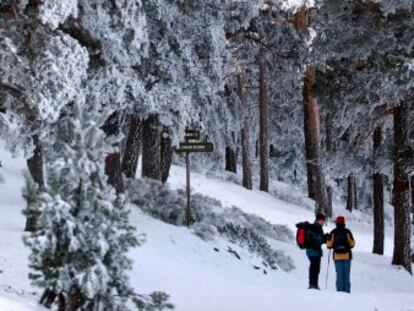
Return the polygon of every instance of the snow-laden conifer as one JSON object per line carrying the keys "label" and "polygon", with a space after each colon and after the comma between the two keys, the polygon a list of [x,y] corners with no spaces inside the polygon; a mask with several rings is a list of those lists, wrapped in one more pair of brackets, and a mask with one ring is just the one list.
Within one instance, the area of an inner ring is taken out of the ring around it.
{"label": "snow-laden conifer", "polygon": [[44,289],[45,293],[41,303],[49,306],[56,297],[61,310],[128,310],[127,301],[134,295],[128,284],[127,272],[131,266],[131,261],[125,256],[128,249],[139,244],[133,228],[128,224],[128,211],[122,197],[117,197],[113,188],[108,185],[104,170],[104,157],[110,145],[100,127],[104,121],[105,113],[98,112],[95,106],[73,102],[62,114],[60,118],[52,127],[46,154],[47,160],[46,168],[47,180],[44,191],[36,201],[38,212],[38,230],[26,238],[25,242],[31,248],[30,263],[32,270],[30,276],[34,284]]}

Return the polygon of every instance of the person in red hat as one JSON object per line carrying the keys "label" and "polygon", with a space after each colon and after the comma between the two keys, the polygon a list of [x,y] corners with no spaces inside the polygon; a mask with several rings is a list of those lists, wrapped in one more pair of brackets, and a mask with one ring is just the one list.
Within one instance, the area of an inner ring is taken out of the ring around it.
{"label": "person in red hat", "polygon": [[335,263],[336,275],[336,283],[337,291],[345,292],[350,293],[351,291],[350,275],[351,267],[352,253],[351,249],[355,246],[355,242],[356,243],[351,231],[345,227],[345,218],[342,216],[338,216],[336,219],[336,228],[330,232],[327,242],[328,249],[333,249],[333,258]]}

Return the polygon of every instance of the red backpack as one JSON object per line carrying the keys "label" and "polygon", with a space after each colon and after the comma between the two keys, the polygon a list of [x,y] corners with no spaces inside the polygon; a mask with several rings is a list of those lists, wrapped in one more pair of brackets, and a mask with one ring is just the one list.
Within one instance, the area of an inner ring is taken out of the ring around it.
{"label": "red backpack", "polygon": [[296,224],[297,229],[296,236],[296,242],[300,249],[304,249],[307,248],[307,231],[309,227],[310,223],[308,221],[304,221],[306,222],[303,222]]}

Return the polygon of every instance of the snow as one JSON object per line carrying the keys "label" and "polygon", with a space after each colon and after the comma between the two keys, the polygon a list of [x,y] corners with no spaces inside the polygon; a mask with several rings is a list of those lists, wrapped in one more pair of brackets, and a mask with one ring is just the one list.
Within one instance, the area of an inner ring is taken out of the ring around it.
{"label": "snow", "polygon": [[22,240],[25,218],[22,213],[25,204],[21,194],[21,190],[24,185],[23,171],[25,167],[25,162],[21,159],[15,159],[5,150],[3,142],[1,144],[0,157],[2,164],[0,171],[4,178],[4,182],[0,186],[0,214],[1,212],[0,222],[0,311],[36,311],[43,310],[43,308],[38,307],[37,302],[38,291],[32,288],[28,279],[29,268],[28,267],[28,257],[29,251],[25,247]]}
{"label": "snow", "polygon": [[[333,262],[330,262],[328,289],[324,290],[328,259],[327,252],[323,258],[320,279],[321,291],[307,291],[307,278],[308,260],[304,252],[300,250],[293,244],[279,242],[277,247],[286,251],[294,258],[296,269],[289,273],[278,271],[265,274],[252,268],[259,263],[259,259],[252,255],[241,253],[242,260],[238,260],[226,251],[228,243],[220,239],[212,242],[204,242],[194,235],[188,234],[188,229],[167,225],[136,211],[134,218],[139,230],[147,234],[147,241],[143,247],[132,252],[135,262],[132,282],[140,292],[149,292],[155,289],[169,293],[178,310],[187,311],[193,310],[206,311],[273,310],[277,307],[286,310],[367,310],[390,311],[409,310],[414,308],[414,280],[408,273],[390,264],[392,251],[392,227],[386,226],[386,256],[371,255],[372,241],[372,225],[365,221],[359,222],[357,216],[351,217],[348,226],[353,232],[357,243],[352,264],[352,295],[337,293],[335,289],[335,274]],[[205,176],[192,173],[192,190],[219,199],[225,207],[237,206],[246,212],[256,214],[275,224],[287,224],[293,229],[297,222],[312,218],[313,210],[279,200],[266,193],[255,191],[249,191],[237,185],[225,181],[206,178]],[[172,188],[183,188],[185,181],[185,169],[175,166],[172,170],[169,182]],[[335,211],[349,217],[342,205],[336,204]],[[293,187],[274,182],[272,186],[285,187],[284,191],[294,191]],[[333,228],[332,222],[325,231]],[[218,248],[221,252],[216,252],[213,248]],[[298,191],[297,196],[304,196]]]}
{"label": "snow", "polygon": [[38,309],[33,307],[29,307],[13,301],[11,300],[0,297],[0,310],[5,311],[29,311],[40,310]]}
{"label": "snow", "polygon": [[[371,254],[372,240],[372,226],[368,220],[357,212],[351,216],[345,212],[339,201],[334,207],[336,214],[344,214],[347,218],[348,227],[353,231],[357,243],[352,264],[352,294],[347,294],[335,292],[335,273],[332,260],[330,264],[328,288],[324,289],[328,260],[327,251],[323,258],[320,279],[321,291],[307,290],[307,276],[308,262],[304,252],[298,249],[294,243],[275,242],[277,247],[285,251],[294,259],[296,268],[288,273],[280,270],[264,272],[252,266],[262,266],[260,258],[239,247],[219,237],[212,241],[203,241],[187,228],[169,225],[145,215],[134,206],[130,221],[148,238],[144,246],[131,250],[130,257],[134,259],[134,268],[130,275],[131,281],[138,293],[148,293],[161,290],[169,294],[178,311],[240,311],[301,310],[406,311],[414,309],[414,280],[406,271],[390,265],[392,250],[392,227],[388,224],[386,228],[386,255],[380,256]],[[23,246],[22,237],[25,219],[21,212],[25,204],[20,192],[24,182],[22,171],[26,165],[24,159],[14,159],[1,147],[0,156],[3,166],[0,171],[5,180],[0,189],[0,207],[2,215],[0,219],[0,311],[39,311],[44,309],[37,306],[39,291],[31,287],[27,277],[29,270],[27,264],[28,250]],[[258,215],[275,224],[286,224],[293,229],[296,222],[312,218],[312,209],[283,201],[263,192],[246,190],[238,185],[192,173],[193,190],[220,200],[224,208],[236,206],[246,212]],[[173,165],[169,185],[176,189],[184,187],[185,169]],[[270,187],[277,187],[279,193],[288,191],[291,197],[298,196],[297,202],[306,201],[303,194],[293,186],[272,182]],[[227,251],[229,246],[241,256],[241,261]],[[334,227],[330,223],[325,231]]]}

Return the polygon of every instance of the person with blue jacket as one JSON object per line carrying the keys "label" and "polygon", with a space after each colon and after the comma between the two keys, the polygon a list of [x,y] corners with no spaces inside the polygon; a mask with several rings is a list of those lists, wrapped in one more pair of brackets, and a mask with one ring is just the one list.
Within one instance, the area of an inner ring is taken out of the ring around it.
{"label": "person with blue jacket", "polygon": [[320,213],[316,215],[315,222],[308,227],[307,234],[307,242],[306,253],[308,257],[310,262],[309,273],[309,289],[320,289],[318,285],[319,273],[320,273],[321,257],[323,256],[323,252],[321,246],[325,243],[327,239],[327,235],[324,235],[323,226],[326,220],[326,216]]}

